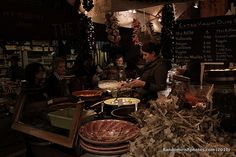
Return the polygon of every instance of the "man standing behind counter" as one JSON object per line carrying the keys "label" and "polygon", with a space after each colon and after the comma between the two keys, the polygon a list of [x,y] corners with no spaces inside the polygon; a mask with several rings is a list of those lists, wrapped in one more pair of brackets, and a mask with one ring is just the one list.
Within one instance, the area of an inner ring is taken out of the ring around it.
{"label": "man standing behind counter", "polygon": [[161,47],[160,44],[157,44],[153,42],[145,42],[142,47],[142,51],[143,59],[144,59],[146,63],[141,72],[141,76],[140,79],[136,79],[127,84],[126,86],[133,87],[137,87],[136,91],[140,94],[142,98],[144,98],[148,100],[157,98],[157,92],[166,89],[167,83],[166,84],[168,70],[172,69],[171,68],[171,64],[170,61],[163,59],[160,52]]}

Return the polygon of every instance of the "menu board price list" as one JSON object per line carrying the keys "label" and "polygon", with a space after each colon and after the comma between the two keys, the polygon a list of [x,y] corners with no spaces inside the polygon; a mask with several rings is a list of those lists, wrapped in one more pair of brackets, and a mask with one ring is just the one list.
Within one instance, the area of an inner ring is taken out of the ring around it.
{"label": "menu board price list", "polygon": [[217,17],[198,19],[187,20],[177,21],[175,35],[175,53],[174,57],[176,63],[183,63],[189,61],[193,59],[199,59],[203,61],[209,62],[213,62],[217,61],[222,62],[235,62],[236,58],[236,16],[235,15],[231,16],[227,16]]}

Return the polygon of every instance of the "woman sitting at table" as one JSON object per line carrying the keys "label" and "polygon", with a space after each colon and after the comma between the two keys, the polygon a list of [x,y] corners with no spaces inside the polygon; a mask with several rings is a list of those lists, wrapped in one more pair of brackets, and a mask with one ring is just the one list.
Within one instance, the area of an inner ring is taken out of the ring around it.
{"label": "woman sitting at table", "polygon": [[47,101],[47,97],[43,90],[43,84],[45,77],[45,70],[42,64],[38,63],[31,63],[26,66],[25,70],[25,74],[26,82],[22,87],[22,88],[21,92],[19,96],[20,98],[20,103],[25,106],[23,106],[22,117],[22,121],[25,123],[40,127],[42,126],[49,125],[50,123],[46,114],[44,111],[47,110],[47,105],[48,107]]}
{"label": "woman sitting at table", "polygon": [[[61,103],[67,102],[71,102],[73,101],[71,98],[67,97],[63,97],[52,99],[48,99],[47,95],[44,90],[45,70],[42,64],[38,63],[31,63],[26,66],[25,71],[26,84],[23,85],[22,88],[19,98],[18,105],[23,105],[23,109],[21,113],[22,114],[21,119],[22,122],[41,128],[51,128],[50,122],[48,118],[47,113],[52,111],[55,110],[55,105]],[[54,104],[54,109],[53,107]]]}
{"label": "woman sitting at table", "polygon": [[143,59],[145,60],[146,64],[143,68],[142,70],[140,79],[136,79],[129,83],[124,86],[135,87],[137,92],[142,96],[140,97],[147,99],[147,100],[152,99],[156,99],[157,97],[157,92],[166,89],[167,85],[167,82],[166,84],[168,70],[171,69],[171,63],[163,58],[161,55],[160,51],[161,47],[160,44],[157,44],[153,42],[145,42],[142,47],[142,51]]}

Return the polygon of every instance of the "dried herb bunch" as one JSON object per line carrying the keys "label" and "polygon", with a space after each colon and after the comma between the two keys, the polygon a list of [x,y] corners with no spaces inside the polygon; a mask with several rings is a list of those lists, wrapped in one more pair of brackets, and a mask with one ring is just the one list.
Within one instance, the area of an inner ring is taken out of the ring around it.
{"label": "dried herb bunch", "polygon": [[[180,110],[176,104],[179,98],[175,96],[171,96],[168,98],[162,98],[155,101],[150,101],[150,108],[137,111],[132,114],[137,120],[141,128],[141,134],[134,142],[130,142],[130,151],[122,157],[138,156],[136,157],[214,157],[218,156],[225,157],[235,157],[236,145],[236,135],[232,134],[226,133],[219,129],[220,120],[218,118],[218,113],[210,109],[201,109],[197,108],[190,110]],[[170,148],[179,149],[178,151],[165,151],[165,149],[172,149]]]}

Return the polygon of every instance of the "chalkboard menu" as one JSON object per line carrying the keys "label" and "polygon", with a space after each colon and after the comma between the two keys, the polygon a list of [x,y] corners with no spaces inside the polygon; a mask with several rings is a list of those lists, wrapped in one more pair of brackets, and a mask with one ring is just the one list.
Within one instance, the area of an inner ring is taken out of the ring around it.
{"label": "chalkboard menu", "polygon": [[184,20],[180,20],[176,22],[175,29],[175,48],[174,59],[176,63],[184,63],[188,62],[192,60],[199,60],[205,62],[236,62],[236,15],[232,16],[226,16],[206,18],[198,19]]}

